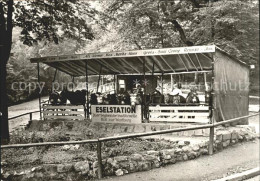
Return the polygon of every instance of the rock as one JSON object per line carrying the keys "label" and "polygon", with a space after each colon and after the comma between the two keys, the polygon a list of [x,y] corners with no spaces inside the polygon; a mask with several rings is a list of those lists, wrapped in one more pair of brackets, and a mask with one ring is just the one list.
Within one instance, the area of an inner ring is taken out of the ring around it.
{"label": "rock", "polygon": [[135,162],[130,162],[129,165],[130,172],[135,172],[136,171],[136,167],[137,163]]}
{"label": "rock", "polygon": [[130,156],[131,160],[138,161],[142,161],[144,159],[142,155],[140,154],[133,154],[132,156],[131,154],[131,158]]}
{"label": "rock", "polygon": [[182,148],[183,152],[191,152],[192,150],[193,149],[189,146],[185,146]]}
{"label": "rock", "polygon": [[188,160],[188,156],[185,154],[182,156],[184,161]]}
{"label": "rock", "polygon": [[192,150],[196,152],[200,150],[200,147],[198,145],[194,145],[192,148]]}
{"label": "rock", "polygon": [[198,156],[196,152],[192,151],[187,154],[189,159],[194,159]]}
{"label": "rock", "polygon": [[118,162],[127,161],[128,159],[128,157],[126,156],[116,156],[118,157],[114,157],[114,161],[115,160]]}
{"label": "rock", "polygon": [[96,162],[93,162],[93,168],[98,168],[98,161],[94,161]]}
{"label": "rock", "polygon": [[176,157],[177,162],[178,161],[182,161],[183,160],[183,156],[181,155],[180,155]]}
{"label": "rock", "polygon": [[38,167],[33,167],[31,170],[31,172],[41,171],[43,168],[42,166],[36,166]]}
{"label": "rock", "polygon": [[151,164],[151,168],[159,168],[160,167],[160,163],[157,159],[157,161],[152,161]]}
{"label": "rock", "polygon": [[219,133],[217,133],[216,136],[216,140],[218,141],[222,141],[223,137],[223,135]]}
{"label": "rock", "polygon": [[236,132],[232,132],[231,137],[232,140],[234,140],[238,139],[238,133]]}
{"label": "rock", "polygon": [[222,144],[224,148],[228,146],[230,144],[230,140],[227,140],[222,143]]}
{"label": "rock", "polygon": [[118,162],[115,160],[111,158],[109,158],[107,159],[107,163],[109,163],[112,167],[119,168]]}
{"label": "rock", "polygon": [[183,150],[181,148],[177,148],[176,150],[175,148],[175,153],[178,154],[182,152]]}
{"label": "rock", "polygon": [[184,141],[179,141],[178,143],[179,147],[182,147],[186,145]]}
{"label": "rock", "polygon": [[60,173],[68,172],[72,169],[73,165],[71,164],[59,164],[57,167],[57,172]]}
{"label": "rock", "polygon": [[135,125],[134,130],[135,133],[138,133],[145,132],[145,127],[142,125]]}
{"label": "rock", "polygon": [[161,151],[163,155],[169,155],[173,157],[175,154],[175,149],[166,149]]}
{"label": "rock", "polygon": [[162,157],[166,160],[170,160],[172,158],[171,155],[166,155]]}
{"label": "rock", "polygon": [[146,162],[142,164],[142,170],[145,171],[151,170],[151,163],[150,162]]}
{"label": "rock", "polygon": [[147,151],[148,156],[149,155],[152,155],[159,156],[159,151],[149,150],[151,151]]}
{"label": "rock", "polygon": [[9,164],[7,162],[3,161],[1,162],[1,166],[7,166]]}
{"label": "rock", "polygon": [[222,140],[224,141],[232,139],[231,138],[231,133],[229,131],[226,131],[222,132]]}
{"label": "rock", "polygon": [[205,155],[208,154],[208,149],[200,149],[200,153],[201,155]]}
{"label": "rock", "polygon": [[84,174],[88,173],[89,169],[89,165],[88,161],[79,161],[81,162],[77,162],[74,166],[74,168],[76,172],[81,172],[84,176]]}
{"label": "rock", "polygon": [[125,174],[124,173],[122,169],[119,169],[115,171],[115,175],[117,176],[121,176]]}
{"label": "rock", "polygon": [[158,160],[158,157],[153,155],[144,155],[144,160],[149,161],[153,161]]}
{"label": "rock", "polygon": [[185,145],[190,145],[190,141],[184,141]]}

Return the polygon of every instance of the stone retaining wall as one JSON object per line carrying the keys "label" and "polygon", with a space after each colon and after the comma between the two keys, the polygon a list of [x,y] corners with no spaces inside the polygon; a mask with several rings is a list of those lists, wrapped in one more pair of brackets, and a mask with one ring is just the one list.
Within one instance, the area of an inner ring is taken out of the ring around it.
{"label": "stone retaining wall", "polygon": [[[130,173],[149,170],[170,164],[174,164],[178,162],[194,159],[208,154],[208,141],[205,141],[198,144],[192,144],[188,141],[180,141],[178,143],[178,148],[174,149],[166,149],[158,151],[154,150],[150,150],[145,152],[132,154],[127,156],[120,156],[108,158],[103,158],[102,162],[104,174],[106,176],[116,175],[118,176]],[[72,163],[56,164],[45,164],[18,172],[14,171],[13,173],[6,173],[5,170],[6,163],[1,161],[1,179],[4,180],[65,180],[84,180],[98,177],[97,176],[97,160],[91,161],[81,161]],[[229,146],[240,142],[254,140],[257,136],[249,126],[237,126],[235,127],[217,129],[214,140],[214,152],[220,151]],[[70,145],[65,145],[66,149],[72,149],[76,146]]]}

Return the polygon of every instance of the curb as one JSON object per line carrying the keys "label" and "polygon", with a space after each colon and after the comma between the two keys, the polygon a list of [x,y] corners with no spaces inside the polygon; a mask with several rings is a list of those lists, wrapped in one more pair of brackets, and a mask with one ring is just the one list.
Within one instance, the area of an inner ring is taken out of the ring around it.
{"label": "curb", "polygon": [[251,169],[244,172],[235,174],[227,177],[215,180],[212,181],[240,181],[254,177],[258,175],[260,175],[260,169],[258,166],[257,168]]}

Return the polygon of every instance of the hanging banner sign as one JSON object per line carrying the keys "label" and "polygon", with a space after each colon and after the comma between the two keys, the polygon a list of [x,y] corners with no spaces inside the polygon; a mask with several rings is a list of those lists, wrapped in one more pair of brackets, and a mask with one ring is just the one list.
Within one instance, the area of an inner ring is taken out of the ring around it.
{"label": "hanging banner sign", "polygon": [[141,105],[137,105],[134,107],[129,106],[131,105],[92,105],[91,108],[91,114],[92,122],[97,122],[116,123],[132,123],[136,124],[137,123],[141,123]]}
{"label": "hanging banner sign", "polygon": [[107,58],[124,57],[128,57],[149,56],[170,55],[178,54],[199,53],[208,53],[215,52],[215,45],[211,45],[209,46],[194,46],[190,47],[170,48],[157,49],[141,50],[128,51],[118,52],[107,52],[83,54],[75,55],[54,56],[50,57],[36,58],[32,58],[31,61],[32,63],[41,62],[49,62],[75,60],[96,59]]}

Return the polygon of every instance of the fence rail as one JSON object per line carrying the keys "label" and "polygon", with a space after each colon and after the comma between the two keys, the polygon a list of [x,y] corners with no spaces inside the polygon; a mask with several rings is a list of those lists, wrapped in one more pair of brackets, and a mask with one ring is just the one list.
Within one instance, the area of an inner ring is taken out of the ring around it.
{"label": "fence rail", "polygon": [[[26,144],[1,145],[1,149],[14,148],[20,148],[31,147],[42,146],[55,145],[62,146],[60,145],[79,144],[85,144],[92,143],[97,144],[97,148],[98,168],[98,178],[102,178],[102,154],[101,150],[102,146],[102,142],[117,140],[122,139],[136,138],[139,137],[156,135],[185,131],[210,128],[209,141],[209,146],[208,144],[209,154],[212,155],[213,153],[214,134],[214,130],[215,127],[235,122],[239,122],[242,119],[252,117],[259,115],[259,113],[254,114],[235,118],[220,122],[216,123],[197,126],[193,126],[184,128],[178,128],[159,131],[148,132],[144,133],[140,133],[125,135],[109,137],[87,140],[77,141],[57,142],[34,143]],[[29,112],[31,113],[27,113],[11,118],[13,119],[27,114],[34,113],[34,112]],[[35,111],[35,112],[39,112],[40,111]]]}
{"label": "fence rail", "polygon": [[20,115],[9,118],[7,119],[10,120],[21,117],[26,115],[30,115],[30,120],[32,120],[32,114],[34,113],[41,112],[39,111],[31,111],[33,112],[28,112]]}

